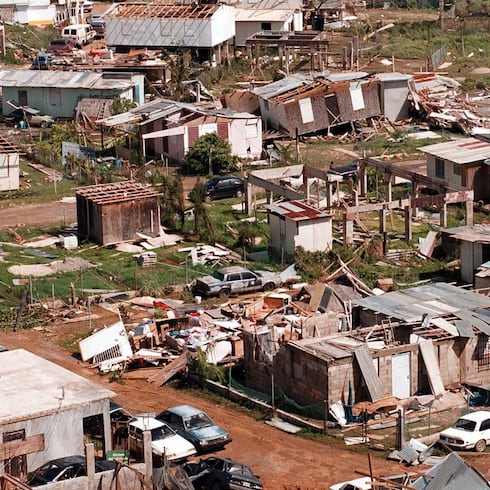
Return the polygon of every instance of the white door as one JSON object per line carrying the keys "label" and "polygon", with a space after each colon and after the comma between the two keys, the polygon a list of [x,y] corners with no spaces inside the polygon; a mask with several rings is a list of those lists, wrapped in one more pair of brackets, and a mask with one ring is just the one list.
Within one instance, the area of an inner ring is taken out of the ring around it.
{"label": "white door", "polygon": [[410,396],[410,352],[393,355],[392,358],[392,395],[399,398],[406,398]]}

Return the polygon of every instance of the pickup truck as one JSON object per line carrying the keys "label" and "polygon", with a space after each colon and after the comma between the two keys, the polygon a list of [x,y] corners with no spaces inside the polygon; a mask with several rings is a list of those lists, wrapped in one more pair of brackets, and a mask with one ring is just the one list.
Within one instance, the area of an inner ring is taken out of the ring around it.
{"label": "pickup truck", "polygon": [[203,276],[193,281],[190,286],[191,291],[194,295],[211,296],[217,296],[221,295],[226,296],[233,294],[246,293],[256,291],[270,291],[281,285],[282,281],[280,275],[276,273],[267,271],[251,271],[241,266],[230,266],[221,268],[215,270],[212,275]]}

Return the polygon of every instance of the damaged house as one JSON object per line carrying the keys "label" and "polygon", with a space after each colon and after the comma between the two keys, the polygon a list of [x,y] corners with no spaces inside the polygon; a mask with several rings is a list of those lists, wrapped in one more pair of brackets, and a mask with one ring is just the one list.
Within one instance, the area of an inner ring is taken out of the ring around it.
{"label": "damaged house", "polygon": [[466,137],[422,147],[418,149],[427,154],[427,177],[442,179],[452,185],[465,188],[474,191],[474,201],[489,201],[490,191],[490,143],[481,139],[470,137]]}
{"label": "damaged house", "polygon": [[2,381],[2,389],[0,425],[0,446],[3,455],[9,455],[0,461],[0,472],[23,478],[30,472],[52,459],[84,453],[85,444],[89,442],[94,443],[96,455],[104,457],[112,448],[110,416],[110,399],[114,397],[115,393],[23,349],[2,352],[0,374]]}
{"label": "damaged house", "polygon": [[291,137],[328,130],[335,127],[349,124],[353,127],[354,122],[380,116],[381,112],[378,91],[378,83],[375,79],[367,78],[368,73],[346,73],[341,74],[311,77],[297,74],[255,89],[254,93],[259,97],[261,115],[267,127],[282,131]]}
{"label": "damaged house", "polygon": [[141,234],[153,237],[160,236],[160,212],[158,192],[150,187],[131,182],[120,182],[116,183],[87,186],[76,190],[78,234],[103,245],[141,238]]}
{"label": "damaged house", "polygon": [[127,51],[131,48],[183,48],[189,50],[193,59],[215,63],[221,63],[223,59],[228,58],[228,48],[235,35],[235,10],[232,6],[220,4],[205,4],[171,5],[156,2],[149,4],[123,2],[105,16],[107,45],[115,47],[118,52]]}
{"label": "damaged house", "polygon": [[126,127],[130,125],[140,125],[145,155],[149,156],[166,157],[172,162],[180,163],[197,138],[209,133],[215,133],[221,138],[229,142],[231,146],[231,153],[241,158],[255,159],[260,158],[262,151],[262,125],[260,116],[242,112],[235,112],[229,109],[213,109],[186,103],[162,99],[157,99],[126,113],[117,115],[97,121],[103,128],[111,128]]}
{"label": "damaged house", "polygon": [[350,383],[355,401],[370,400],[374,402],[386,397],[406,398],[418,394],[442,395],[446,386],[467,382],[476,384],[485,382],[490,368],[490,298],[444,283],[438,283],[351,301],[352,315],[339,322],[336,330],[305,330],[291,324],[282,330],[274,326],[263,325],[244,334],[244,352],[245,372],[250,386],[270,392],[272,374],[275,385],[290,398],[301,404],[322,406],[325,399],[330,406],[345,398]]}
{"label": "damaged house", "polygon": [[124,74],[110,73],[98,73],[86,71],[18,70],[5,70],[0,72],[0,85],[2,92],[2,108],[3,114],[9,114],[12,110],[12,106],[8,104],[9,99],[15,101],[18,106],[29,106],[55,118],[61,118],[74,119],[77,105],[82,98],[106,98],[113,99],[122,97],[138,104],[142,102],[144,95],[144,75],[133,73]]}

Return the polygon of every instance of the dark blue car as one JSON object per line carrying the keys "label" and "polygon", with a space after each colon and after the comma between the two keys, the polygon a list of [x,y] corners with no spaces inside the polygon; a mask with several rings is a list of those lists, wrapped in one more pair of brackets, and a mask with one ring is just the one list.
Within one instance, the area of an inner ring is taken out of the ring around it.
{"label": "dark blue car", "polygon": [[169,425],[180,435],[192,443],[199,452],[207,452],[222,448],[231,441],[231,437],[227,431],[213,422],[204,411],[188,405],[180,405],[163,411],[156,417]]}

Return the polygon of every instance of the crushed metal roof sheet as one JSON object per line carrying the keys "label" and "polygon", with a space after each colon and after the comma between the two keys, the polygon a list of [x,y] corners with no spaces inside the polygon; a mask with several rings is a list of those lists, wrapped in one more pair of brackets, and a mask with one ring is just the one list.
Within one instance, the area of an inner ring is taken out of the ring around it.
{"label": "crushed metal roof sheet", "polygon": [[443,282],[434,284],[421,286],[404,290],[386,293],[379,296],[369,297],[358,300],[352,300],[353,305],[358,306],[381,313],[387,316],[407,322],[421,321],[424,314],[428,313],[435,317],[470,309],[490,307],[490,298]]}
{"label": "crushed metal roof sheet", "polygon": [[421,151],[434,156],[440,158],[459,164],[473,163],[490,158],[490,143],[476,138],[461,138],[456,140],[417,148]]}
{"label": "crushed metal roof sheet", "polygon": [[299,201],[289,201],[276,204],[272,204],[265,207],[272,213],[279,215],[294,221],[299,221],[317,219],[330,217],[330,214],[326,213],[303,202]]}
{"label": "crushed metal roof sheet", "polygon": [[[233,119],[257,119],[258,116],[244,112],[236,112],[229,109],[217,109],[206,107],[193,105],[193,104],[164,99],[156,99],[148,103],[141,105],[127,112],[111,116],[97,121],[100,124],[107,127],[112,127],[127,124],[146,124],[153,121],[168,117],[177,113],[193,113],[211,117]],[[174,122],[179,122],[180,116]]]}
{"label": "crushed metal roof sheet", "polygon": [[490,243],[490,224],[476,224],[472,226],[464,226],[452,228],[444,229],[443,232],[449,234],[453,238],[470,242],[485,243]]}
{"label": "crushed metal roof sheet", "polygon": [[235,20],[238,22],[284,22],[293,17],[294,11],[290,9],[289,10],[281,9],[251,9],[235,8],[236,13]]}
{"label": "crushed metal roof sheet", "polygon": [[374,76],[382,82],[403,81],[407,81],[413,78],[409,75],[396,72],[387,72],[385,73],[378,73]]}
{"label": "crushed metal roof sheet", "polygon": [[477,490],[490,488],[490,486],[483,476],[478,471],[466,464],[464,460],[455,452],[451,452],[440,462],[431,468],[414,482],[410,484],[410,488],[418,490],[457,490],[466,489]]}
{"label": "crushed metal roof sheet", "polygon": [[158,195],[158,192],[151,187],[141,184],[127,181],[125,182],[121,182],[109,184],[103,184],[85,187],[77,189],[76,196],[80,196],[85,198],[93,203],[102,205],[118,203],[131,200],[151,197],[155,199]]}
{"label": "crushed metal roof sheet", "polygon": [[78,89],[82,88],[87,89],[101,89],[128,88],[135,84],[123,80],[110,78],[101,73],[86,71],[71,71],[45,70],[41,71],[37,70],[0,70],[0,86],[7,87],[48,87],[70,89]]}

